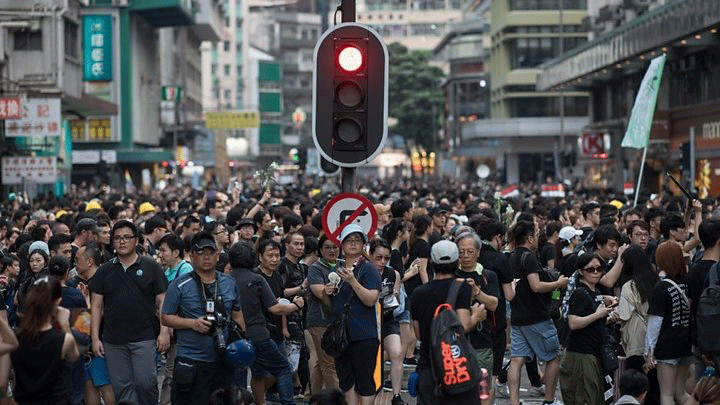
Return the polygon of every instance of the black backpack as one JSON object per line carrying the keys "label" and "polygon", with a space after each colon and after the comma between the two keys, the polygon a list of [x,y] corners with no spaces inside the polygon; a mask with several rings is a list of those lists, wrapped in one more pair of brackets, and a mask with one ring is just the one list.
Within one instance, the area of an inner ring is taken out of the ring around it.
{"label": "black backpack", "polygon": [[458,395],[469,391],[476,387],[480,379],[480,370],[475,351],[467,339],[464,328],[455,311],[455,305],[462,282],[458,281],[453,281],[450,288],[446,302],[436,308],[431,324],[431,366],[437,389],[441,390],[443,394],[450,396]]}
{"label": "black backpack", "polygon": [[696,321],[697,339],[701,353],[706,354],[716,355],[720,354],[720,339],[717,334],[720,329],[720,281],[718,277],[718,273],[719,263],[715,262],[710,269],[708,273],[708,285],[703,291],[698,301]]}

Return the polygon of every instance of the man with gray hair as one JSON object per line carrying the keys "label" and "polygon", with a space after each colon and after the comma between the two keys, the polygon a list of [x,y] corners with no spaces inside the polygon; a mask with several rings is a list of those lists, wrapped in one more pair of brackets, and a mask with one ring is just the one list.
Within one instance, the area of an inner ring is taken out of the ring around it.
{"label": "man with gray hair", "polygon": [[[490,375],[493,369],[493,344],[492,333],[496,325],[494,313],[498,307],[500,294],[500,288],[497,275],[492,270],[486,269],[478,261],[482,245],[480,237],[470,231],[457,236],[456,240],[459,256],[459,267],[456,273],[457,277],[465,280],[472,287],[471,303],[478,302],[486,308],[488,315],[479,328],[473,328],[468,334],[469,339],[477,354],[477,360],[480,367],[486,369]],[[488,399],[482,401],[483,405],[493,404],[492,386],[489,386],[491,394]]]}

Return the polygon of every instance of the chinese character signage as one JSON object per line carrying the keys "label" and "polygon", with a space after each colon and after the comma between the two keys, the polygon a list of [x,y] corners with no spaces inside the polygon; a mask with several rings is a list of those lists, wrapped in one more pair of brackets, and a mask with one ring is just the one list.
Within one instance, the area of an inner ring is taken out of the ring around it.
{"label": "chinese character signage", "polygon": [[112,15],[83,15],[83,81],[112,81]]}
{"label": "chinese character signage", "polygon": [[206,128],[213,129],[232,129],[257,128],[260,124],[260,117],[258,111],[252,111],[247,110],[243,111],[211,112],[205,113],[205,120]]}
{"label": "chinese character signage", "polygon": [[6,132],[6,136],[11,137],[55,136],[61,136],[61,103],[60,99],[40,98],[27,98],[22,104],[20,109],[21,111],[19,119],[9,119],[5,121]]}
{"label": "chinese character signage", "polygon": [[12,98],[0,98],[0,119],[4,120],[7,119],[14,119],[21,118],[21,99],[18,97],[14,97]]}
{"label": "chinese character signage", "polygon": [[162,101],[175,101],[177,102],[181,100],[182,96],[182,87],[178,86],[162,86]]}
{"label": "chinese character signage", "polygon": [[2,184],[22,184],[25,182],[31,182],[39,184],[51,184],[56,182],[57,178],[57,157],[2,157]]}

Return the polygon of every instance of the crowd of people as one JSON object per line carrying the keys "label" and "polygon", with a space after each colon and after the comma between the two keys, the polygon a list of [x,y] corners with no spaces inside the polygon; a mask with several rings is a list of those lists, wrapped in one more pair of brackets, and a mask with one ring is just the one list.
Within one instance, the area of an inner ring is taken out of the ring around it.
{"label": "crowd of people", "polygon": [[[161,404],[256,403],[324,403],[373,404],[380,389],[391,393],[391,405],[404,405],[408,388],[417,394],[417,404],[492,404],[496,397],[507,397],[512,405],[520,405],[520,379],[524,367],[531,384],[529,395],[541,396],[544,404],[655,404],[718,403],[720,354],[705,350],[707,335],[696,332],[700,298],[718,277],[720,254],[720,206],[716,199],[690,200],[667,193],[643,196],[636,207],[623,196],[596,192],[571,192],[567,197],[543,198],[530,189],[522,198],[501,198],[495,188],[447,180],[430,182],[365,183],[359,191],[373,201],[378,220],[377,232],[370,236],[354,223],[335,236],[323,233],[322,210],[332,194],[301,185],[253,188],[247,182],[222,190],[175,187],[135,194],[120,193],[106,187],[77,189],[73,196],[27,200],[13,193],[0,207],[0,402],[22,404]],[[452,395],[440,389],[433,366],[434,318],[459,280],[453,309],[472,347],[478,367],[489,375],[468,391]],[[345,322],[344,344],[338,354],[327,346],[327,336],[338,322]],[[228,354],[243,349],[226,339],[249,342],[250,355],[241,360]]]}

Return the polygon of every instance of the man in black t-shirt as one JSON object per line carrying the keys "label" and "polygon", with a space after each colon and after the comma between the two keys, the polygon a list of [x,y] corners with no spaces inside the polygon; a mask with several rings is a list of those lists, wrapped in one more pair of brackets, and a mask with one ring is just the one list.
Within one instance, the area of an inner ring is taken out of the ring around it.
{"label": "man in black t-shirt", "polygon": [[[100,266],[90,282],[92,322],[92,344],[94,355],[106,358],[113,387],[117,400],[128,400],[144,405],[156,405],[158,401],[157,373],[155,359],[156,351],[166,352],[170,345],[170,329],[160,325],[158,315],[167,285],[167,280],[159,264],[147,256],[139,256],[135,250],[138,240],[138,229],[132,222],[123,220],[116,223],[112,230],[112,239],[117,255],[114,259]],[[104,326],[102,336],[99,328],[102,320]]]}
{"label": "man in black t-shirt", "polygon": [[[419,404],[432,405],[467,405],[479,403],[479,396],[477,388],[457,396],[449,397],[440,393],[436,395],[436,386],[431,368],[430,352],[431,348],[431,328],[433,316],[437,307],[446,302],[451,285],[456,281],[454,274],[458,267],[459,252],[456,245],[448,241],[437,242],[430,253],[436,272],[433,280],[416,288],[411,297],[411,305],[410,309],[415,335],[421,342],[419,359],[417,368],[418,376],[417,394]],[[455,306],[456,312],[466,331],[470,331],[487,316],[484,306],[476,303],[471,308],[471,299],[472,291],[468,283],[463,283],[459,291]]]}
{"label": "man in black t-shirt", "polygon": [[[274,295],[276,299],[284,298],[284,288],[282,278],[277,270],[280,260],[280,244],[270,238],[262,241],[258,247],[259,260],[260,265],[254,270],[264,278]],[[287,333],[287,321],[285,316],[279,316],[273,313],[266,311],[266,315],[267,327],[270,332],[272,338],[278,343],[282,343]]]}
{"label": "man in black t-shirt", "polygon": [[705,365],[698,347],[696,331],[696,321],[698,302],[703,290],[708,284],[708,272],[720,259],[720,221],[716,220],[709,220],[701,223],[698,228],[698,234],[702,245],[704,249],[702,259],[692,266],[687,276],[688,297],[690,301],[691,327],[692,350],[695,366],[695,379],[697,380],[702,376],[705,369]]}
{"label": "man in black t-shirt", "polygon": [[517,284],[517,293],[511,304],[511,362],[508,371],[508,383],[510,391],[510,401],[512,405],[519,405],[520,370],[526,360],[537,356],[540,361],[546,362],[545,379],[545,399],[543,404],[550,404],[554,403],[559,367],[559,344],[556,329],[550,317],[546,299],[542,296],[557,288],[563,288],[569,280],[564,276],[553,282],[541,282],[538,273],[542,270],[536,257],[538,230],[534,223],[526,221],[518,221],[510,232],[517,250],[510,256],[510,262],[515,278],[519,280]]}
{"label": "man in black t-shirt", "polygon": [[[493,367],[493,347],[492,334],[496,325],[495,312],[499,303],[500,289],[497,276],[492,270],[486,269],[477,261],[481,250],[482,244],[479,237],[473,233],[466,233],[458,236],[456,243],[459,250],[459,268],[455,275],[466,280],[472,288],[472,300],[483,304],[488,312],[488,318],[468,333],[471,344],[476,350],[479,366],[486,369],[490,375]],[[488,388],[491,394],[489,398],[482,403],[486,405],[493,402],[491,380]]]}
{"label": "man in black t-shirt", "polygon": [[495,311],[495,327],[492,335],[493,345],[493,375],[496,379],[501,373],[507,338],[505,331],[507,325],[506,310],[506,301],[512,301],[515,295],[515,287],[513,281],[513,277],[507,257],[500,250],[504,244],[504,236],[507,232],[505,225],[496,219],[487,218],[481,221],[476,229],[482,241],[482,246],[478,260],[481,265],[486,269],[492,270],[496,274],[501,288],[498,305]]}

